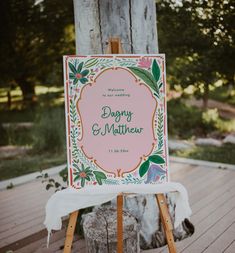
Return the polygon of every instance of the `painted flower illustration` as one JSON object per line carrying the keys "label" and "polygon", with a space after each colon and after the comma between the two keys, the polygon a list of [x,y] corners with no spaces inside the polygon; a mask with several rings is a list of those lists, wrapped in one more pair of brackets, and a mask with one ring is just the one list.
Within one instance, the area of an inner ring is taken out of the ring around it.
{"label": "painted flower illustration", "polygon": [[85,185],[85,180],[90,181],[92,176],[93,175],[91,169],[90,171],[90,167],[85,168],[84,164],[80,164],[82,165],[80,169],[77,165],[73,165],[75,166],[77,170],[73,173],[75,175],[74,180],[74,181],[81,180],[81,186],[84,187]]}
{"label": "painted flower illustration", "polygon": [[142,57],[144,58],[141,58],[138,64],[138,67],[148,69],[151,67],[152,61],[151,59],[147,57]]}
{"label": "painted flower illustration", "polygon": [[161,168],[163,167],[159,166],[161,165],[155,164],[152,163],[149,168],[147,174],[147,180],[144,182],[147,184],[152,182],[156,182],[160,180],[161,178],[162,177],[166,175],[166,171]]}
{"label": "painted flower illustration", "polygon": [[69,68],[71,73],[69,73],[69,78],[73,80],[73,83],[74,85],[78,83],[79,80],[82,84],[84,84],[89,80],[85,77],[88,75],[89,71],[88,69],[82,70],[83,66],[83,62],[81,62],[76,68],[76,63],[75,66],[71,63],[69,61]]}

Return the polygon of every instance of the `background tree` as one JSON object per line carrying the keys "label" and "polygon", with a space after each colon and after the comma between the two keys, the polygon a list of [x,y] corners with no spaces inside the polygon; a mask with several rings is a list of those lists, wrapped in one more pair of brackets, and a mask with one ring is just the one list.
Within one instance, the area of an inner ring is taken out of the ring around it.
{"label": "background tree", "polygon": [[59,0],[52,1],[46,0],[42,1],[28,0],[4,0],[0,2],[0,34],[1,32],[0,49],[1,58],[0,65],[1,72],[0,79],[0,85],[6,87],[19,86],[22,92],[24,100],[32,100],[35,94],[35,85],[42,83],[48,85],[53,84],[55,85],[62,84],[62,60],[61,55],[68,53],[74,52],[74,36],[73,15],[71,15],[73,8],[72,0],[59,1]]}
{"label": "background tree", "polygon": [[165,0],[166,1],[158,1],[157,5],[158,9],[159,46],[161,52],[167,53],[168,71],[169,76],[168,80],[172,87],[177,84],[184,88],[192,84],[195,88],[195,95],[203,98],[204,106],[206,108],[209,94],[209,89],[218,79],[222,80],[224,85],[229,84],[234,86],[234,74],[235,64],[233,60],[235,56],[234,39],[234,31],[232,23],[232,18],[234,14],[234,1],[218,0],[204,1],[194,0],[178,2]]}

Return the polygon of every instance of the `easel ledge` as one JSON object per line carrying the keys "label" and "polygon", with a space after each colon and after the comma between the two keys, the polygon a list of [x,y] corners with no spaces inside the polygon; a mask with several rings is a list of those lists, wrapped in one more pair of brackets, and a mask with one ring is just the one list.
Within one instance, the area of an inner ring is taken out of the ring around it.
{"label": "easel ledge", "polygon": [[[176,253],[176,248],[172,231],[173,228],[166,201],[164,194],[156,194],[156,199],[160,212],[160,214],[164,229],[166,237],[169,253]],[[123,209],[123,196],[131,194],[122,193],[117,196],[117,243],[117,253],[123,253],[123,213],[122,215]],[[75,228],[79,211],[75,211],[70,214],[69,222],[66,234],[64,249],[63,253],[71,253],[71,251],[73,240]],[[110,38],[107,47],[106,54],[120,54],[124,53],[121,44],[120,38]]]}

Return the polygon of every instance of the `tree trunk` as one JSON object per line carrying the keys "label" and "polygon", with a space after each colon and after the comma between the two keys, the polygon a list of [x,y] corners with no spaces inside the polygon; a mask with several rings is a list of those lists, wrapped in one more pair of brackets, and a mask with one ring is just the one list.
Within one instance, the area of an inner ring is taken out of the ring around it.
{"label": "tree trunk", "polygon": [[[100,54],[105,52],[109,37],[118,37],[121,39],[122,47],[125,53],[145,54],[148,53],[158,53],[157,31],[156,22],[156,8],[154,0],[104,0],[74,0],[75,21],[76,41],[76,53],[81,55],[94,54]],[[126,207],[132,214],[136,216],[141,227],[141,233],[140,244],[142,248],[153,248],[165,243],[164,233],[160,233],[163,237],[159,239],[159,214],[156,204],[156,196],[146,195],[144,196],[136,196],[131,199],[125,199]],[[178,238],[187,237],[187,234],[182,227],[176,232],[180,231]],[[174,213],[174,201],[170,202],[171,208]],[[101,228],[97,226],[97,231]]]}
{"label": "tree trunk", "polygon": [[[101,253],[113,253],[117,252],[117,210],[112,207],[103,206],[98,208],[91,213],[83,215],[83,226],[87,253],[94,253],[92,252]],[[123,228],[124,232],[123,237],[123,253],[136,253],[140,252],[139,243],[139,227],[135,218],[135,217],[126,212],[123,212]]]}
{"label": "tree trunk", "polygon": [[36,101],[36,96],[34,84],[33,86],[32,83],[28,82],[25,78],[20,78],[22,79],[17,79],[16,81],[20,88],[22,92],[23,98],[24,103],[34,104]]}
{"label": "tree trunk", "polygon": [[203,108],[205,111],[208,107],[209,92],[209,84],[205,83],[204,86],[204,91],[202,99],[203,101]]}
{"label": "tree trunk", "polygon": [[120,37],[122,44],[125,53],[133,53],[137,54],[142,53],[158,53],[157,33],[156,24],[156,9],[154,0],[146,0],[148,1],[139,0],[74,0],[75,20],[76,42],[76,50],[77,54],[97,54],[104,53],[107,45],[108,39],[111,37]]}

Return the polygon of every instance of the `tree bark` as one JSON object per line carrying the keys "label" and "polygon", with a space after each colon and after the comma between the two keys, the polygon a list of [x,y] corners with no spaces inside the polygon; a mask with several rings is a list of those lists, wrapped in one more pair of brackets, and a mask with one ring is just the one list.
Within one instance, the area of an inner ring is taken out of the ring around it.
{"label": "tree bark", "polygon": [[122,47],[125,53],[158,53],[157,33],[156,24],[156,9],[154,0],[146,0],[148,1],[139,0],[74,0],[75,21],[76,41],[76,50],[77,54],[97,54],[104,53],[107,45],[108,39],[111,37],[119,37],[122,43]]}
{"label": "tree bark", "polygon": [[[107,206],[101,206],[92,212],[87,214],[82,217],[83,221],[83,226],[87,252],[90,253],[96,252],[97,253],[113,253],[117,252],[117,212],[116,208]],[[124,229],[123,238],[123,253],[136,253],[140,252],[139,243],[139,227],[135,218],[135,217],[126,212],[123,212],[123,231]]]}

